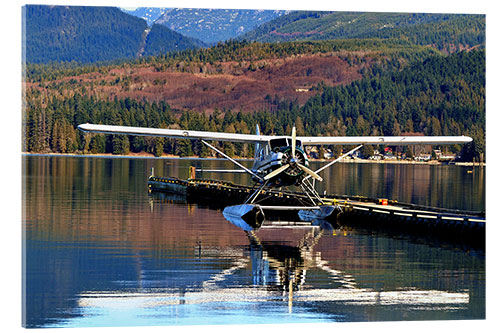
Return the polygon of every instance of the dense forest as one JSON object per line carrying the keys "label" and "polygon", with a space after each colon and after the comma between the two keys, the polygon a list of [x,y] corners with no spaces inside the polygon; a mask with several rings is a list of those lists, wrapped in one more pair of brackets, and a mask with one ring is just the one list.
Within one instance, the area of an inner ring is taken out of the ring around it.
{"label": "dense forest", "polygon": [[117,8],[105,7],[77,7],[29,5],[23,8],[24,21],[26,25],[23,43],[27,49],[25,55],[27,62],[36,63],[45,63],[54,61],[69,62],[74,60],[85,63],[123,58],[130,58],[135,57],[141,45],[143,32],[147,27],[146,21],[124,13]]}
{"label": "dense forest", "polygon": [[27,63],[25,67],[25,82],[47,82],[70,76],[76,76],[88,73],[106,73],[117,67],[137,67],[147,65],[155,66],[158,71],[172,69],[178,71],[185,71],[189,67],[197,68],[202,65],[224,62],[255,62],[268,59],[280,59],[302,55],[312,55],[336,52],[346,54],[354,52],[361,52],[377,58],[386,58],[394,64],[404,59],[408,62],[422,60],[430,56],[440,54],[436,49],[420,46],[404,40],[396,39],[374,39],[358,39],[315,41],[298,41],[278,43],[267,43],[251,42],[244,40],[230,40],[224,43],[220,43],[210,48],[190,49],[174,52],[170,52],[153,56],[147,56],[134,60],[118,60],[111,62],[98,62],[91,64],[82,64],[74,61],[70,62],[58,62],[45,64]]}
{"label": "dense forest", "polygon": [[41,5],[28,5],[23,7],[23,20],[25,24],[23,34],[24,57],[27,63],[48,64],[55,62],[77,62],[81,64],[87,64],[124,59],[135,59],[144,53],[151,55],[191,48],[198,48],[204,46],[202,42],[182,35],[160,25],[152,28],[150,36],[145,34],[148,27],[145,20],[125,13],[118,8],[110,7],[49,6]]}
{"label": "dense forest", "polygon": [[[274,43],[278,42],[316,40],[346,40],[371,38],[378,39],[396,39],[408,41],[415,45],[432,46],[437,49],[449,53],[485,44],[485,15],[387,13],[304,11],[291,12],[283,16],[284,11],[220,10],[172,9],[166,13],[166,23],[176,27],[177,32],[159,24],[153,25],[149,34],[147,21],[125,13],[117,8],[107,7],[53,6],[28,5],[23,7],[24,30],[23,35],[24,55],[27,63],[76,62],[86,64],[92,64],[107,61],[139,59],[144,55],[157,55],[163,53],[208,46],[199,40],[185,36],[181,32],[196,30],[196,35],[219,34],[226,30],[237,30],[238,39],[243,40]],[[258,25],[261,22],[267,22],[241,36],[240,30]],[[272,16],[280,16],[270,21]],[[227,39],[221,36],[218,40]]]}
{"label": "dense forest", "polygon": [[397,53],[399,57],[413,58],[417,57],[421,54],[429,55],[438,53],[433,49],[419,46],[404,40],[396,39],[388,39],[384,40],[376,38],[370,39],[356,39],[313,41],[296,41],[280,43],[266,43],[254,42],[243,40],[231,40],[224,43],[219,43],[212,48],[192,50],[187,50],[180,52],[166,54],[141,60],[140,62],[169,63],[183,61],[193,62],[254,61],[266,59],[275,59],[306,54],[322,54],[332,52],[352,52],[359,51],[375,53],[376,52],[386,55]]}
{"label": "dense forest", "polygon": [[[404,133],[421,133],[429,135],[471,135],[475,141],[465,146],[450,147],[454,152],[461,152],[463,159],[470,160],[485,152],[485,53],[483,49],[469,52],[461,52],[446,56],[429,54],[425,60],[406,58],[407,64],[389,59],[366,68],[362,79],[349,84],[332,87],[320,84],[312,88],[318,93],[301,106],[296,101],[269,95],[264,98],[271,109],[247,113],[228,110],[217,111],[210,115],[198,112],[173,110],[166,102],[149,102],[145,100],[122,99],[104,100],[78,93],[63,97],[54,95],[49,98],[38,89],[26,89],[24,121],[24,151],[37,152],[124,153],[146,151],[158,156],[164,153],[185,156],[194,154],[205,156],[209,153],[198,141],[174,140],[141,137],[90,135],[79,132],[75,127],[84,122],[124,125],[251,133],[258,123],[264,134],[288,134],[295,123],[299,135],[396,135]],[[166,63],[173,58],[189,57],[207,61],[222,59],[242,57],[253,43],[236,42],[217,46],[211,51],[193,51],[154,58],[157,63]],[[224,150],[231,155],[250,156],[253,147],[240,144],[223,143]],[[336,44],[318,43],[289,44],[291,54],[294,47],[329,48]],[[32,70],[29,78],[41,77],[40,71]],[[270,43],[267,47],[271,50],[275,47],[281,52],[285,49]],[[234,47],[232,54],[223,48]],[[257,59],[260,54],[251,54]],[[348,61],[358,61],[354,57]]]}
{"label": "dense forest", "polygon": [[383,29],[377,32],[369,32],[359,35],[358,38],[398,38],[409,41],[418,45],[431,45],[437,49],[445,52],[449,54],[457,51],[457,50],[479,46],[484,46],[486,41],[485,29],[486,27],[485,16],[481,15],[458,15],[442,22],[436,22],[408,27],[396,27],[389,29]]}
{"label": "dense forest", "polygon": [[441,51],[454,52],[458,46],[469,47],[485,44],[485,15],[436,14],[384,13],[330,12],[322,12],[300,11],[293,12],[266,23],[238,38],[263,42],[278,42],[302,40],[325,40],[363,38],[394,38],[406,40],[418,45],[432,45]]}
{"label": "dense forest", "polygon": [[207,45],[201,41],[193,38],[184,36],[159,24],[153,24],[144,44],[144,52],[141,53],[141,56],[151,56],[189,49],[196,49]]}
{"label": "dense forest", "polygon": [[[84,134],[75,128],[85,122],[109,124],[249,133],[259,124],[264,134],[288,135],[295,123],[299,135],[470,135],[475,141],[467,145],[446,147],[466,160],[485,156],[485,15],[329,12],[290,12],[264,24],[239,38],[205,48],[201,41],[186,37],[160,25],[147,26],[144,20],[126,14],[115,7],[24,6],[24,80],[23,151],[33,152],[125,154],[129,152],[148,152],[156,155],[171,154],[183,156],[212,154],[197,141],[160,139],[156,138]],[[250,156],[254,147],[241,144],[224,143],[220,145],[229,155]],[[339,155],[342,146],[333,150]],[[365,148],[365,155],[374,152]]]}

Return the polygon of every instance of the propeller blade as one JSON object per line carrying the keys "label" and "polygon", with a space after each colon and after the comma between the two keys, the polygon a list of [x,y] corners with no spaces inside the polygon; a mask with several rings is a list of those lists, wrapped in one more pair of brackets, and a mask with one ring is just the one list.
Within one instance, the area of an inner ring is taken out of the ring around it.
{"label": "propeller blade", "polygon": [[296,128],[297,127],[293,126],[292,131],[292,159],[295,159],[296,141]]}
{"label": "propeller blade", "polygon": [[301,164],[297,163],[296,165],[300,168],[310,176],[319,181],[320,181],[324,180],[315,172]]}
{"label": "propeller blade", "polygon": [[285,170],[289,167],[290,167],[290,164],[286,164],[275,170],[271,172],[264,177],[264,180],[267,180],[277,175]]}

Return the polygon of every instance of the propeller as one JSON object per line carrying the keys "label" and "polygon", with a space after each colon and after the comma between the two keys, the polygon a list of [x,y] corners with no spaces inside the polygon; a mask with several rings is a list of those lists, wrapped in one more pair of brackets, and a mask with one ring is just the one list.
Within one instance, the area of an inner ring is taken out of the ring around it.
{"label": "propeller", "polygon": [[297,163],[297,166],[300,168],[310,176],[319,181],[322,181],[323,179],[317,173],[301,164]]}
{"label": "propeller", "polygon": [[289,163],[282,166],[266,175],[263,180],[267,180],[276,176],[292,166],[296,166],[302,170],[310,176],[319,181],[323,180],[318,174],[305,166],[299,163],[298,158],[297,160],[295,155],[296,149],[296,128],[297,127],[293,126],[292,131],[291,157]]}
{"label": "propeller", "polygon": [[279,174],[290,167],[290,164],[286,164],[275,170],[271,172],[264,177],[264,180],[267,180]]}

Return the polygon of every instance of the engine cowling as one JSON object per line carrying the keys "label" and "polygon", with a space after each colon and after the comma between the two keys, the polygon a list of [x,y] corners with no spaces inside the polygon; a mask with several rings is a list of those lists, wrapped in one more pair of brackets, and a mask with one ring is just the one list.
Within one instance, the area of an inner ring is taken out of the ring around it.
{"label": "engine cowling", "polygon": [[300,164],[308,167],[308,160],[305,153],[300,149],[296,148],[295,152],[295,156],[292,156],[292,150],[289,146],[284,152],[283,150],[283,155],[281,161],[281,165],[290,164],[290,167],[285,170],[283,173],[291,177],[298,178],[304,174],[303,170],[296,165]]}

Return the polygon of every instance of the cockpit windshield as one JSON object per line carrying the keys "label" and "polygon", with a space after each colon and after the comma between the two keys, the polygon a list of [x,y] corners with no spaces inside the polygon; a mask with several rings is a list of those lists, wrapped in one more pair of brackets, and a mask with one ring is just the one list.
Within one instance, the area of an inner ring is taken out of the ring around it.
{"label": "cockpit windshield", "polygon": [[286,138],[278,138],[276,139],[272,139],[268,142],[270,142],[271,149],[274,150],[281,147],[288,146]]}
{"label": "cockpit windshield", "polygon": [[[274,151],[283,147],[287,147],[292,145],[292,138],[291,138],[283,137],[285,138],[281,138],[271,139],[269,142],[270,146],[272,151]],[[301,147],[301,142],[300,140],[296,140],[296,147]]]}

